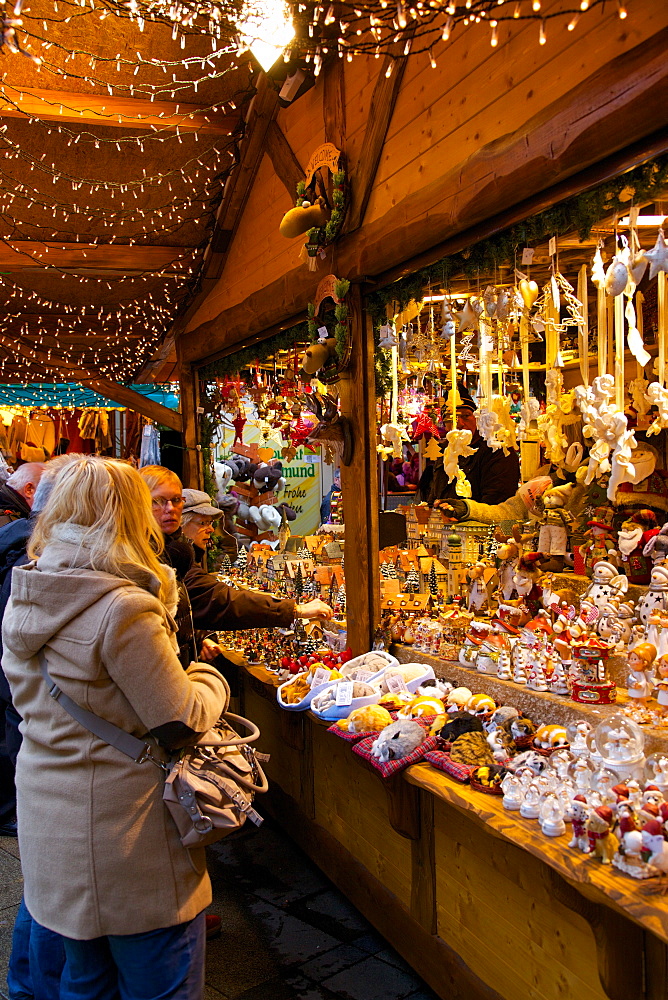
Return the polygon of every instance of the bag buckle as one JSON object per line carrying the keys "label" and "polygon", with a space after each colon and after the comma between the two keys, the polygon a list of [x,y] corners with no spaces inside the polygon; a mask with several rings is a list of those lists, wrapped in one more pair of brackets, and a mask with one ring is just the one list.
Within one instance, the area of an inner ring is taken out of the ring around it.
{"label": "bag buckle", "polygon": [[146,742],[140,754],[135,759],[136,764],[142,764],[147,761],[149,761],[165,772],[169,772],[169,768],[167,764],[158,758],[154,756],[152,752],[153,748],[150,743]]}

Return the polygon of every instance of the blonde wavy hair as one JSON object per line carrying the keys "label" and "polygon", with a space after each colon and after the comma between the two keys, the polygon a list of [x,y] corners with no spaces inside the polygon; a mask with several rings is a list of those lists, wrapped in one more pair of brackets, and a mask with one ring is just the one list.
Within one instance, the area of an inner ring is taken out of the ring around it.
{"label": "blonde wavy hair", "polygon": [[69,462],[57,473],[50,496],[37,520],[28,548],[30,558],[37,558],[52,540],[56,526],[69,524],[86,527],[82,542],[89,549],[92,568],[123,578],[134,578],[128,567],[143,569],[160,580],[160,596],[163,601],[169,599],[171,584],[170,571],[158,558],[164,547],[163,536],[153,516],[149,488],[137,471],[129,464],[120,460],[83,455],[79,460]]}
{"label": "blonde wavy hair", "polygon": [[175,472],[165,467],[157,465],[149,465],[138,470],[140,475],[146,483],[150,492],[168,482],[178,484],[177,488],[179,493],[183,490],[181,481]]}

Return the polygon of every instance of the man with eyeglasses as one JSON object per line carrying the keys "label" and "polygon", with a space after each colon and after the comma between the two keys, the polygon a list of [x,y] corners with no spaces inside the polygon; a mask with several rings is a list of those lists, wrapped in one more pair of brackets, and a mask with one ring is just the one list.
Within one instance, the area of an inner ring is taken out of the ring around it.
{"label": "man with eyeglasses", "polygon": [[299,605],[292,599],[279,600],[269,595],[230,588],[195,563],[192,546],[181,531],[182,515],[185,502],[181,482],[172,471],[160,466],[147,466],[139,470],[151,492],[154,516],[165,537],[165,555],[175,570],[179,587],[179,604],[176,615],[178,638],[182,661],[186,665],[202,653],[194,648],[194,630],[210,630],[233,631],[250,628],[289,627],[296,618],[332,618],[332,609],[319,598]]}

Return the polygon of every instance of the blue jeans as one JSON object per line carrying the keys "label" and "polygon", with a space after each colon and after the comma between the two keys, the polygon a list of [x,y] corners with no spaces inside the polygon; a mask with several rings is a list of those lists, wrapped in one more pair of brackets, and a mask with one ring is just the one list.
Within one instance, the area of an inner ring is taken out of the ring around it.
{"label": "blue jeans", "polygon": [[22,898],[14,926],[12,948],[7,976],[7,981],[10,1000],[59,1000],[62,971],[65,963],[64,940],[61,936],[43,927],[32,919]]}
{"label": "blue jeans", "polygon": [[204,984],[205,942],[205,915],[204,911],[191,921],[143,933],[124,935],[110,935],[86,941],[63,938],[67,962],[66,970],[61,983],[60,1000],[202,1000]]}

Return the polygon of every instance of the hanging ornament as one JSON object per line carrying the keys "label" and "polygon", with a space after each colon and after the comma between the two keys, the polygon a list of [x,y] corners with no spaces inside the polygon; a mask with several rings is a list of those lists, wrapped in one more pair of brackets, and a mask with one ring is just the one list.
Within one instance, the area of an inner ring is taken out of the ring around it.
{"label": "hanging ornament", "polygon": [[668,272],[668,245],[665,240],[663,227],[658,232],[656,243],[652,250],[645,251],[644,255],[650,264],[650,271],[649,278],[652,279],[661,272]]}

